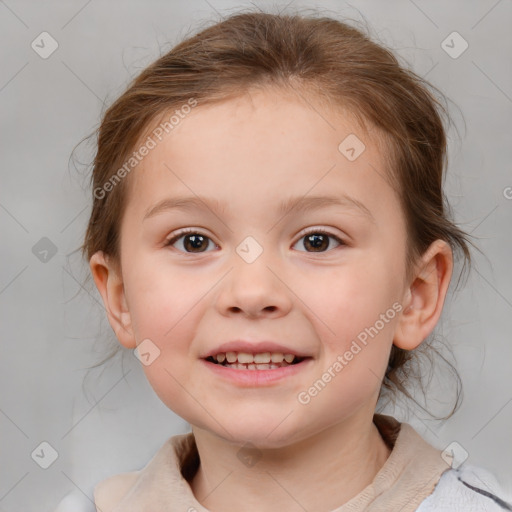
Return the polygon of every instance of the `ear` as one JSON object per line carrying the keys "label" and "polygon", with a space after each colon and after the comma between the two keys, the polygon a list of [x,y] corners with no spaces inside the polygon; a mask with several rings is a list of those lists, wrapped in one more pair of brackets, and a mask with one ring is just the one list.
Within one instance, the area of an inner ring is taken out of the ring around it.
{"label": "ear", "polygon": [[120,343],[127,348],[135,348],[136,344],[135,337],[133,333],[131,318],[127,305],[122,277],[118,271],[110,262],[108,257],[102,251],[98,251],[90,258],[90,268],[96,285],[102,297],[110,325],[114,331]]}
{"label": "ear", "polygon": [[453,259],[451,247],[444,240],[437,240],[430,245],[422,257],[412,281],[406,292],[402,303],[404,307],[394,337],[394,345],[405,350],[411,350],[419,346],[432,331],[440,318],[453,270]]}

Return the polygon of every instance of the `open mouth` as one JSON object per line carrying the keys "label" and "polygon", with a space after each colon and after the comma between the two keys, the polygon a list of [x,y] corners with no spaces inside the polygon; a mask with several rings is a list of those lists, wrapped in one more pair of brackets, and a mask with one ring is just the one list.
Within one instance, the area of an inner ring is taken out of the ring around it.
{"label": "open mouth", "polygon": [[252,354],[248,353],[226,352],[228,353],[220,353],[214,356],[208,356],[205,360],[215,364],[229,368],[244,370],[271,370],[295,365],[309,358],[296,356],[292,354],[272,353],[268,352]]}

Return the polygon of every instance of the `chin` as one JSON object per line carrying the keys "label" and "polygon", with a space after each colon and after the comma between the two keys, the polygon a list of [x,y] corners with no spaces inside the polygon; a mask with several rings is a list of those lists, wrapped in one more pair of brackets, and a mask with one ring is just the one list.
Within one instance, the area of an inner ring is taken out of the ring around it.
{"label": "chin", "polygon": [[255,447],[262,449],[274,449],[288,446],[299,439],[297,427],[282,420],[286,416],[281,414],[279,417],[271,417],[267,418],[252,416],[239,421],[230,421],[226,427],[231,435],[231,438],[227,432],[217,425],[213,426],[215,434],[224,439],[228,442],[243,445],[249,443]]}

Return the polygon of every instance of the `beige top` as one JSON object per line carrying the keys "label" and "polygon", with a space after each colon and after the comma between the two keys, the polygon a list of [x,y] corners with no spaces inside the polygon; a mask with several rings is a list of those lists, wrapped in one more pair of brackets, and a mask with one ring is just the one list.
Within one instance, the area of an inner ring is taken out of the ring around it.
{"label": "beige top", "polygon": [[[441,456],[441,451],[430,445],[407,423],[400,423],[390,416],[375,414],[373,420],[385,442],[392,451],[373,481],[351,500],[332,512],[379,512],[390,511],[411,512],[416,510],[424,499],[432,493],[443,472],[451,467]],[[138,471],[115,475],[97,484],[94,491],[95,504],[98,511],[105,512],[188,512],[209,512],[196,499],[187,480],[191,480],[199,465],[199,458],[193,433],[189,433],[170,437],[144,468]]]}

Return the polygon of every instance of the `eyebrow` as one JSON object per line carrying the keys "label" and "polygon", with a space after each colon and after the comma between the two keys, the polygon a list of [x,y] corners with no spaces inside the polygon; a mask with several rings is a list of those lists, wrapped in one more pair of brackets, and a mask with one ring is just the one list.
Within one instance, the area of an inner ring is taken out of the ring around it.
{"label": "eyebrow", "polygon": [[[345,194],[333,196],[302,196],[290,198],[280,203],[277,209],[277,213],[283,217],[292,210],[299,212],[306,212],[328,207],[333,206],[337,206],[356,211],[368,218],[371,222],[375,223],[375,219],[369,209],[362,203],[358,200]],[[180,197],[172,197],[163,199],[147,210],[144,216],[143,221],[147,219],[163,212],[176,209],[183,210],[189,210],[193,209],[204,210],[209,210],[218,215],[224,214],[226,209],[226,204],[220,202],[216,199],[212,198],[196,196],[184,196]]]}

